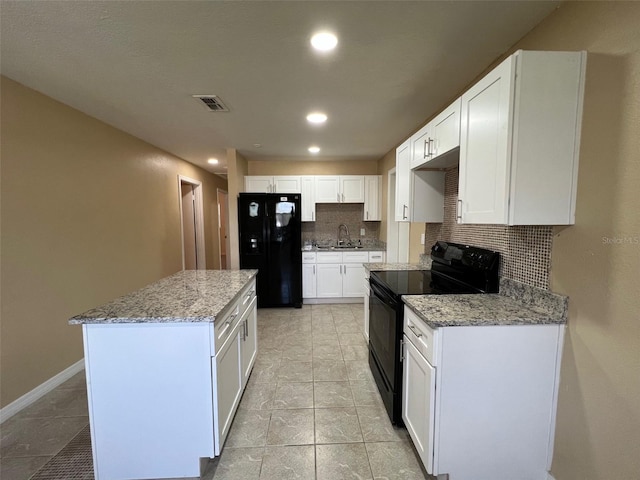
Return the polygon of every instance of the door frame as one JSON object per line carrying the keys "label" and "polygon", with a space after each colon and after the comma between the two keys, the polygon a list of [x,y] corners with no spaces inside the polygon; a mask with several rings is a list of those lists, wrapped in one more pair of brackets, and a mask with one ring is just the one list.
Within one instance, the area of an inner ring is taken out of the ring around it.
{"label": "door frame", "polygon": [[202,187],[202,182],[182,175],[178,175],[177,182],[179,203],[180,221],[180,233],[182,252],[182,269],[185,270],[184,237],[184,225],[182,199],[182,191],[181,186],[184,182],[193,186],[195,197],[194,211],[195,223],[195,236],[197,252],[196,267],[199,271],[206,269],[206,265],[204,237],[204,215]]}
{"label": "door frame", "polygon": [[[220,269],[223,269],[222,264],[222,250],[221,248],[223,240],[225,242],[226,252],[226,256],[225,269],[230,269],[230,241],[229,228],[230,230],[229,214],[228,191],[217,187],[217,192],[216,196],[218,213],[218,248]],[[225,207],[226,205],[225,220],[226,239],[221,239],[221,214],[220,195],[222,194],[226,195]]]}

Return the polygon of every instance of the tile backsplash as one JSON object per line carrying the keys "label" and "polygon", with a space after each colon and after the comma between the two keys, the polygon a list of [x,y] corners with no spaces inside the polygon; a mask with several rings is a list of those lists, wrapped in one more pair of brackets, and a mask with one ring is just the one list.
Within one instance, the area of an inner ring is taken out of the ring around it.
{"label": "tile backsplash", "polygon": [[429,253],[430,247],[438,240],[468,244],[485,248],[500,252],[501,256],[500,276],[539,288],[549,289],[549,274],[551,263],[551,254],[553,235],[553,226],[516,226],[512,227],[496,225],[460,225],[456,223],[456,209],[458,190],[458,168],[446,171],[445,182],[445,197],[444,220],[443,224],[426,224],[425,237],[425,253]]}
{"label": "tile backsplash", "polygon": [[[363,221],[364,204],[334,204],[328,203],[322,204],[316,204],[316,222],[302,222],[302,242],[310,241],[322,244],[337,242],[337,234],[339,224],[347,224],[352,242],[356,242],[360,239],[363,245],[375,245],[379,244],[379,238],[380,222],[367,222]],[[360,229],[365,228],[365,235],[360,237]]]}

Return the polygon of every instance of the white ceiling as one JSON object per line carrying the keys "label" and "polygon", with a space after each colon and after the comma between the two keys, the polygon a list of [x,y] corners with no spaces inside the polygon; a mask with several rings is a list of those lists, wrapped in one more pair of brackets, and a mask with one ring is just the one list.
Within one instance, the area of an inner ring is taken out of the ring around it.
{"label": "white ceiling", "polygon": [[[226,148],[235,148],[247,158],[314,158],[306,150],[313,143],[323,148],[318,158],[377,159],[401,142],[491,63],[558,6],[558,1],[359,1],[297,2],[251,1],[1,1],[1,68],[2,74],[211,171],[223,172]],[[309,46],[310,35],[320,29],[333,30],[339,37],[338,47],[332,54],[318,55]],[[230,113],[211,113],[192,98],[193,94],[218,94],[227,105]],[[329,121],[322,128],[308,125],[304,116],[313,109],[327,112]],[[218,168],[205,164],[212,155],[223,162]]]}

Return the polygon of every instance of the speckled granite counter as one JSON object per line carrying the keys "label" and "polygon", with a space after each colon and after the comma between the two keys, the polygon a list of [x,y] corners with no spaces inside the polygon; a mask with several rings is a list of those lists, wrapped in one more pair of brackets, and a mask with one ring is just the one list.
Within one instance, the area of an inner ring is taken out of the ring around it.
{"label": "speckled granite counter", "polygon": [[442,295],[402,296],[404,303],[409,307],[432,328],[451,326],[515,325],[534,324],[552,324],[565,323],[564,318],[556,316],[545,310],[524,305],[523,303],[506,296],[498,294],[482,294],[478,295]]}
{"label": "speckled granite counter", "polygon": [[359,251],[364,251],[368,252],[375,251],[381,251],[383,252],[387,250],[383,247],[368,245],[364,245],[360,247],[351,247],[347,248],[337,247],[320,247],[314,246],[309,249],[302,248],[302,251],[321,252],[348,251],[346,252]]}
{"label": "speckled granite counter", "polygon": [[429,269],[427,265],[422,264],[412,263],[365,263],[363,265],[367,271],[390,271],[413,270],[425,270]]}
{"label": "speckled granite counter", "polygon": [[118,298],[108,303],[75,316],[69,320],[69,324],[150,323],[212,322],[229,307],[239,295],[244,287],[256,276],[258,270],[189,270],[180,272],[160,280],[130,294]]}

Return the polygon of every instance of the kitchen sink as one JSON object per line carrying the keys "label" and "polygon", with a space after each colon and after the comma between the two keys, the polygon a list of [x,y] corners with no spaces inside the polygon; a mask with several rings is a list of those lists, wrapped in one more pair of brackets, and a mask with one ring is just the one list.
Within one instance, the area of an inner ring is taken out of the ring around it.
{"label": "kitchen sink", "polygon": [[362,246],[350,245],[342,245],[324,246],[318,245],[316,248],[319,250],[330,250],[341,249],[339,250],[349,249],[353,250],[358,249],[362,249],[363,247]]}

